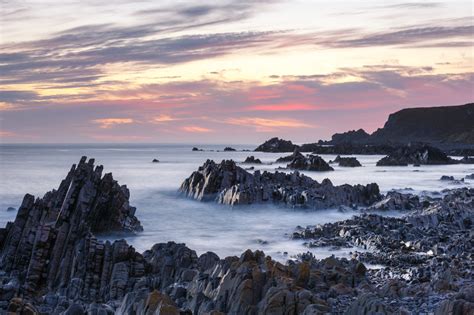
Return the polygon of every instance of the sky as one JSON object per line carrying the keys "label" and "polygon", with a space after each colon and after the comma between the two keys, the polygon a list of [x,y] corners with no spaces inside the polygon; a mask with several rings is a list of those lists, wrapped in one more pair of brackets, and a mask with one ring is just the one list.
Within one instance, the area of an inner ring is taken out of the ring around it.
{"label": "sky", "polygon": [[275,135],[299,143],[331,138],[332,133],[362,128],[370,132],[382,127],[389,114],[403,108],[465,104],[474,101],[474,30],[472,1],[394,1],[244,0],[198,1],[140,0],[136,1],[70,0],[0,0],[0,143],[82,143],[105,142],[257,144]]}

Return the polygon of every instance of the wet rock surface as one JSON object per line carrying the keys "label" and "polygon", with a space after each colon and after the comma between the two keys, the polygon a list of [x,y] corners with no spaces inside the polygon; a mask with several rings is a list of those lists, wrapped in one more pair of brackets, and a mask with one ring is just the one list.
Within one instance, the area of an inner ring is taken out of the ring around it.
{"label": "wet rock surface", "polygon": [[474,282],[474,234],[473,230],[474,214],[474,189],[463,188],[448,192],[443,199],[431,201],[429,205],[421,204],[406,216],[398,218],[381,216],[376,214],[364,214],[348,220],[311,227],[301,228],[294,232],[293,238],[306,240],[308,246],[313,247],[360,248],[353,256],[363,263],[384,266],[379,269],[371,269],[366,273],[376,289],[370,296],[361,296],[347,309],[350,314],[368,314],[377,311],[388,315],[402,308],[409,314],[429,313],[444,314],[471,314],[474,309],[471,299]]}
{"label": "wet rock surface", "polygon": [[222,204],[237,205],[270,202],[278,203],[290,207],[300,207],[314,209],[332,208],[340,206],[356,207],[361,206],[368,206],[382,199],[377,184],[359,185],[348,185],[334,186],[327,178],[320,183],[311,178],[296,172],[288,174],[280,172],[273,173],[256,171],[252,174],[238,166],[231,160],[225,160],[218,164],[213,161],[209,160],[182,183],[180,191],[187,196],[200,201],[215,201]]}

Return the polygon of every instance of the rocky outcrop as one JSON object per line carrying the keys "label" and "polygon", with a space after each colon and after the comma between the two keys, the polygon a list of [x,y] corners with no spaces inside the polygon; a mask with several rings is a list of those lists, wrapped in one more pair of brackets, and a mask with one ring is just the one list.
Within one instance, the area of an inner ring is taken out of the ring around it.
{"label": "rocky outcrop", "polygon": [[[387,217],[374,214],[365,214],[343,221],[297,229],[292,237],[306,240],[308,247],[354,247],[367,249],[354,255],[364,263],[384,265],[382,269],[368,271],[369,277],[375,284],[376,289],[371,296],[360,296],[348,309],[347,314],[365,314],[369,310],[392,314],[394,310],[405,309],[409,313],[427,313],[451,311],[458,306],[462,309],[471,306],[469,298],[457,292],[461,289],[474,285],[472,270],[474,266],[472,254],[474,245],[472,231],[474,219],[474,189],[463,188],[447,192],[446,196],[439,200],[431,200],[429,204],[423,203],[418,206],[414,202],[412,212],[401,218]],[[453,300],[453,293],[457,296]]]}
{"label": "rocky outcrop", "polygon": [[230,152],[235,151],[237,150],[231,147],[225,147],[224,150],[226,152]]}
{"label": "rocky outcrop", "polygon": [[408,164],[427,165],[432,165],[455,164],[456,161],[447,156],[444,152],[436,148],[430,146],[424,145],[419,146],[417,145],[410,145],[408,146],[400,147],[389,155],[383,158],[377,162],[377,166],[407,166]]}
{"label": "rocky outcrop", "polygon": [[248,164],[262,164],[262,161],[260,159],[253,157],[255,156],[250,156],[248,157],[247,157],[243,163]]}
{"label": "rocky outcrop", "polygon": [[404,109],[390,115],[383,128],[379,129],[371,135],[371,142],[389,142],[400,143],[421,142],[435,144],[448,144],[452,143],[467,144],[474,145],[474,130],[472,122],[474,121],[474,103],[457,106],[445,106],[425,108],[410,108]]}
{"label": "rocky outcrop", "polygon": [[240,257],[228,257],[221,259],[214,253],[208,252],[199,256],[185,245],[172,242],[155,244],[151,249],[140,254],[124,240],[103,242],[95,237],[93,232],[102,232],[108,227],[120,231],[141,230],[137,219],[129,216],[127,221],[118,220],[124,212],[130,214],[131,209],[128,205],[128,191],[113,180],[109,173],[101,177],[102,167],[94,167],[93,161],[83,158],[78,165],[73,167],[58,189],[48,193],[41,199],[26,195],[15,220],[0,230],[0,313],[39,314],[260,314],[275,313],[279,314],[308,313],[317,310],[327,312],[340,312],[359,294],[367,290],[366,268],[356,260],[329,258],[317,261],[311,254],[302,255],[299,261],[282,264],[275,261],[260,251],[245,251]]}
{"label": "rocky outcrop", "polygon": [[340,157],[339,155],[331,162],[334,163],[338,163],[339,166],[344,167],[360,167],[362,166],[358,160],[354,157]]}
{"label": "rocky outcrop", "polygon": [[273,173],[256,171],[252,174],[239,167],[231,160],[222,161],[219,165],[213,161],[209,160],[182,183],[180,191],[187,196],[200,201],[215,201],[222,204],[235,205],[270,202],[278,203],[291,207],[302,207],[314,209],[332,208],[344,205],[352,207],[367,206],[381,199],[377,184],[361,185],[348,185],[334,186],[327,178],[320,183],[297,172],[289,174],[278,172]]}
{"label": "rocky outcrop", "polygon": [[278,158],[276,161],[276,163],[287,163],[292,161],[296,159],[304,159],[305,157],[304,155],[300,153],[299,149],[295,149],[293,153],[290,155]]}
{"label": "rocky outcrop", "polygon": [[331,143],[332,145],[345,144],[350,144],[359,143],[366,144],[368,141],[369,143],[370,135],[362,129],[358,129],[360,130],[352,130],[347,132],[341,133],[337,133],[332,136]]}
{"label": "rocky outcrop", "polygon": [[275,137],[268,140],[256,148],[255,151],[266,152],[275,152],[273,153],[282,152],[293,152],[297,146],[298,145],[294,145],[291,141],[288,141]]}
{"label": "rocky outcrop", "polygon": [[320,156],[314,155],[302,156],[302,155],[294,158],[287,166],[290,169],[298,170],[315,171],[333,171],[334,169],[325,161]]}

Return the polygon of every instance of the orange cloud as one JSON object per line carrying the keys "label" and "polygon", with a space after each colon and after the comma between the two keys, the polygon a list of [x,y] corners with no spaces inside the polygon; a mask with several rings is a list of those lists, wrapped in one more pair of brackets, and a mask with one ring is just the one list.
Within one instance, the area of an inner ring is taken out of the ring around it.
{"label": "orange cloud", "polygon": [[7,131],[0,131],[0,137],[11,137],[15,136],[15,133]]}
{"label": "orange cloud", "polygon": [[297,120],[289,119],[269,119],[253,117],[245,117],[243,118],[233,118],[226,120],[227,123],[235,125],[239,125],[256,127],[256,130],[262,132],[268,132],[273,131],[277,128],[308,128],[315,127],[302,122]]}
{"label": "orange cloud", "polygon": [[214,131],[212,130],[207,128],[196,126],[185,126],[181,128],[181,129],[187,132],[191,132],[206,133]]}
{"label": "orange cloud", "polygon": [[296,111],[301,110],[299,111],[311,110],[315,110],[319,109],[316,106],[307,104],[276,104],[274,105],[257,105],[248,107],[248,110],[257,111]]}
{"label": "orange cloud", "polygon": [[5,102],[0,102],[0,111],[2,111],[14,109],[14,106],[12,104]]}
{"label": "orange cloud", "polygon": [[115,126],[115,125],[128,124],[134,123],[134,120],[129,118],[106,118],[104,119],[97,119],[92,121],[95,123],[100,124],[100,128],[106,129]]}
{"label": "orange cloud", "polygon": [[178,120],[169,115],[164,114],[162,115],[157,116],[152,119],[152,122],[157,123],[168,122]]}

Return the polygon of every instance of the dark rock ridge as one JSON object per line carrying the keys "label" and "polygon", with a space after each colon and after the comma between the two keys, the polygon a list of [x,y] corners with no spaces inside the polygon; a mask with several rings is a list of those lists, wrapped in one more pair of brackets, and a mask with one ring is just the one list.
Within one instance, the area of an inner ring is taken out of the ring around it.
{"label": "dark rock ridge", "polygon": [[470,103],[465,105],[455,106],[447,106],[424,108],[410,108],[404,109],[390,115],[383,128],[379,129],[371,135],[371,142],[385,142],[387,141],[399,143],[422,142],[436,144],[447,144],[452,143],[469,144],[474,145],[474,103]]}
{"label": "dark rock ridge", "polygon": [[256,148],[255,151],[266,152],[293,152],[297,146],[298,145],[294,145],[291,141],[288,141],[275,137],[270,139]]}
{"label": "dark rock ridge", "polygon": [[354,130],[343,133],[337,133],[332,136],[332,138],[330,142],[332,145],[347,144],[365,144],[369,142],[370,138],[370,134],[369,134],[362,129],[360,129],[356,131]]}
{"label": "dark rock ridge", "polygon": [[224,150],[224,151],[228,152],[231,151],[235,151],[237,150],[231,147],[225,147]]}
{"label": "dark rock ridge", "polygon": [[[359,247],[372,250],[359,253],[354,256],[365,263],[386,265],[380,270],[368,270],[369,278],[377,285],[372,297],[361,296],[348,310],[357,313],[377,301],[388,313],[403,308],[409,313],[464,314],[471,314],[474,309],[474,243],[473,232],[474,212],[474,189],[464,188],[450,191],[440,200],[432,200],[429,205],[421,204],[415,207],[415,211],[401,218],[386,217],[374,214],[366,214],[343,221],[299,229],[292,236],[297,239],[305,239],[309,247]],[[455,305],[460,312],[445,312]],[[466,296],[467,291],[472,292]]]}
{"label": "dark rock ridge", "polygon": [[424,145],[422,146],[412,145],[400,147],[389,155],[383,158],[377,162],[377,166],[405,166],[409,164],[428,165],[434,165],[453,164],[457,163],[457,161],[449,157],[442,151],[436,148],[430,146]]}
{"label": "dark rock ridge", "polygon": [[262,164],[262,161],[260,159],[253,157],[255,156],[250,156],[248,157],[247,157],[243,163],[250,164]]}
{"label": "dark rock ridge", "polygon": [[[333,134],[331,141],[320,141],[299,146],[294,145],[290,142],[273,138],[257,148],[256,151],[273,152],[291,152],[297,147],[303,152],[312,152],[316,154],[390,154],[392,149],[411,143],[426,143],[441,148],[451,155],[462,156],[474,154],[474,103],[464,105],[417,108],[407,108],[391,114],[384,126],[370,135],[362,129]],[[270,145],[279,142],[289,143],[293,147],[287,146]]]}
{"label": "dark rock ridge", "polygon": [[276,163],[287,163],[292,161],[296,159],[303,159],[306,157],[301,153],[300,153],[299,149],[295,149],[293,153],[290,155],[278,158],[276,161]]}
{"label": "dark rock ridge", "polygon": [[225,160],[218,164],[208,159],[201,167],[182,183],[180,191],[187,196],[200,201],[215,201],[222,204],[234,205],[272,202],[279,203],[291,207],[303,207],[313,209],[319,209],[337,207],[343,205],[353,207],[370,205],[381,199],[377,184],[361,185],[348,185],[334,186],[327,178],[320,183],[297,172],[289,174],[278,172],[273,173],[256,171],[252,174],[237,166],[233,160]]}
{"label": "dark rock ridge", "polygon": [[338,163],[339,166],[344,167],[360,167],[362,166],[358,160],[354,157],[341,157],[338,155],[333,162],[334,163]]}
{"label": "dark rock ridge", "polygon": [[320,156],[316,155],[310,155],[306,156],[300,155],[296,155],[287,166],[290,169],[298,170],[315,171],[333,171],[334,169],[325,161]]}

